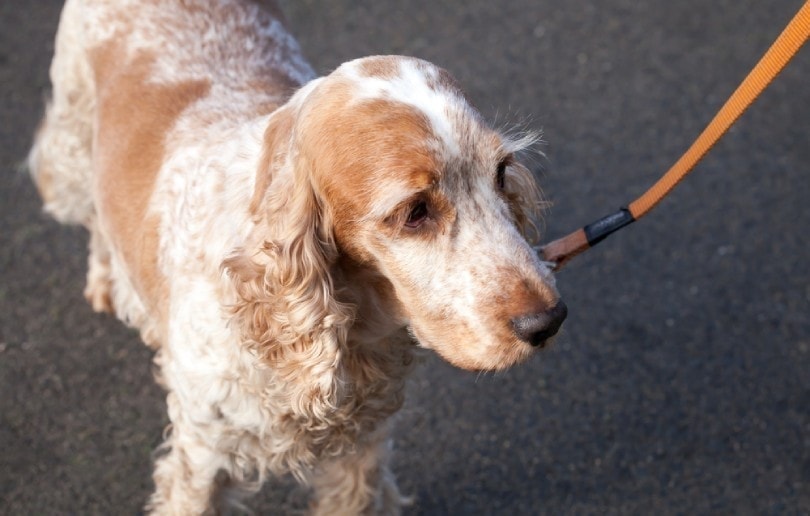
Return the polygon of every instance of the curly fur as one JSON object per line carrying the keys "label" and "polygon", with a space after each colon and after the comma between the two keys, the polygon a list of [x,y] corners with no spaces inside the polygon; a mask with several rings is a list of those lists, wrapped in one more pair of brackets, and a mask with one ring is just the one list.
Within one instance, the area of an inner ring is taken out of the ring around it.
{"label": "curly fur", "polygon": [[526,359],[533,349],[512,326],[517,317],[540,321],[559,300],[552,276],[530,247],[541,197],[531,174],[514,157],[532,138],[513,140],[487,126],[446,71],[418,59],[393,56],[365,58],[347,63],[317,80],[273,4],[238,0],[165,2],[68,0],[63,11],[51,73],[54,91],[28,160],[47,212],[62,222],[82,224],[91,232],[86,297],[96,311],[110,311],[135,328],[155,351],[159,382],[166,388],[170,427],[154,468],[155,491],[146,508],[156,514],[216,513],[258,489],[268,474],[291,474],[315,490],[312,511],[318,514],[397,514],[404,503],[387,464],[390,453],[389,418],[400,408],[416,345],[432,349],[456,366],[474,370],[499,370]]}

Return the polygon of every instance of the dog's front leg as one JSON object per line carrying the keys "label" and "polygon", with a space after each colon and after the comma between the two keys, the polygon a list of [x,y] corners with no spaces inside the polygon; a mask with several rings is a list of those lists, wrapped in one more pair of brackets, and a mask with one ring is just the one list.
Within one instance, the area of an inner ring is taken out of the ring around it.
{"label": "dog's front leg", "polygon": [[337,516],[352,515],[399,515],[403,506],[408,504],[409,500],[401,495],[396,485],[395,479],[387,464],[391,446],[390,440],[382,436],[372,442],[364,445],[359,445],[354,452],[321,464],[312,475],[312,484],[315,490],[315,498],[312,508],[312,513],[317,516],[333,515]]}
{"label": "dog's front leg", "polygon": [[169,450],[156,461],[154,474],[155,490],[146,508],[149,513],[154,515],[217,514],[224,512],[224,493],[229,485],[228,468],[228,457],[205,440],[206,431],[187,420],[177,408],[176,399],[171,392],[168,397],[169,412],[172,423],[171,433],[164,445]]}
{"label": "dog's front leg", "polygon": [[87,280],[84,296],[96,312],[107,312],[114,313],[112,298],[112,291],[110,257],[109,248],[95,218],[88,224],[90,235]]}

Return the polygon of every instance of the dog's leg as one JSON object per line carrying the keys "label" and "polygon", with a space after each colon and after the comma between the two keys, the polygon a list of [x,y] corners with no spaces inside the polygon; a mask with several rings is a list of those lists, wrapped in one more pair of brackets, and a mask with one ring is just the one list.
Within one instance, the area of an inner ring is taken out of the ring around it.
{"label": "dog's leg", "polygon": [[394,476],[387,465],[391,442],[384,439],[363,447],[358,447],[357,452],[323,463],[312,475],[312,481],[315,491],[315,499],[312,509],[313,514],[318,516],[335,515],[399,515],[403,505],[409,504],[409,499],[403,497],[398,490]]}
{"label": "dog's leg", "polygon": [[84,296],[96,312],[113,312],[110,271],[110,253],[107,242],[94,220],[90,225],[90,235],[88,265],[87,282],[84,292]]}
{"label": "dog's leg", "polygon": [[170,393],[168,398],[169,412],[172,422],[171,435],[163,446],[168,448],[168,452],[157,460],[154,473],[155,491],[146,507],[151,514],[160,515],[205,514],[219,514],[224,511],[223,502],[223,492],[229,481],[226,474],[228,457],[212,447],[204,440],[205,430],[172,416],[180,416],[174,396]]}

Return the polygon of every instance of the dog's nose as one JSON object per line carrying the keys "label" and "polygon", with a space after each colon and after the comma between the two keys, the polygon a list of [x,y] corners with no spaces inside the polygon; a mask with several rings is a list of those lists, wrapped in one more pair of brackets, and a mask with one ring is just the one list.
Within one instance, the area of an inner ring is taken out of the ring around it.
{"label": "dog's nose", "polygon": [[560,328],[567,315],[567,307],[561,299],[554,307],[547,311],[542,313],[522,316],[512,319],[512,324],[515,334],[522,340],[534,346],[538,346],[544,344],[546,340],[555,335]]}

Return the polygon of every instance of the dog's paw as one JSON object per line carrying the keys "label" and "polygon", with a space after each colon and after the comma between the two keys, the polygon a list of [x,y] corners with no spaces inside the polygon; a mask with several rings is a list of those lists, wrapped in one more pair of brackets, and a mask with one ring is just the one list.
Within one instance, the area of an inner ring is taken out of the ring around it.
{"label": "dog's paw", "polygon": [[91,266],[87,276],[87,284],[84,290],[84,296],[95,312],[103,312],[114,313],[111,292],[112,287],[108,272],[106,267]]}

